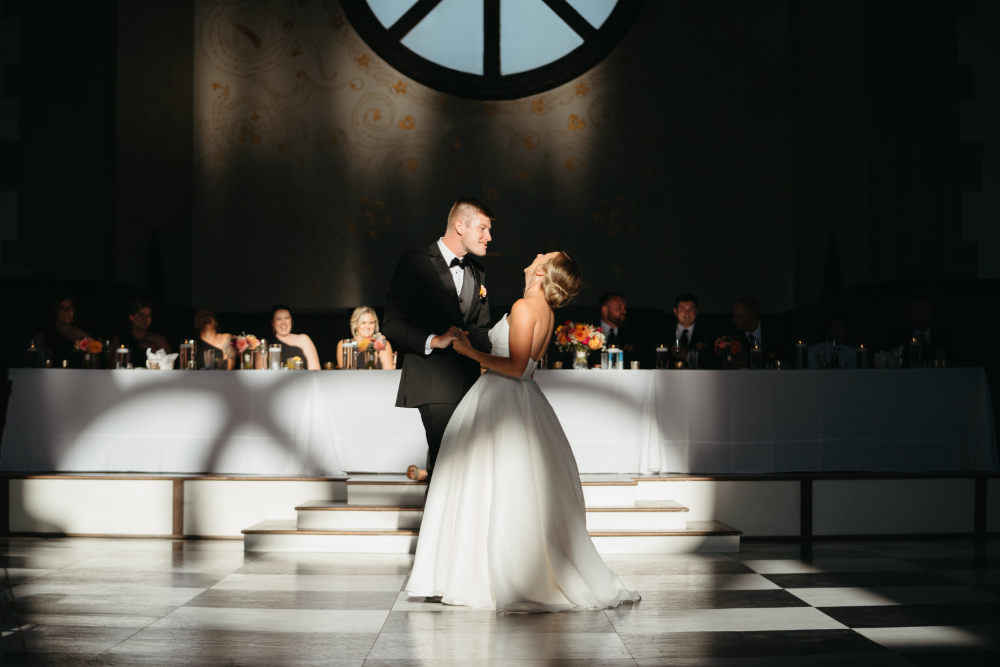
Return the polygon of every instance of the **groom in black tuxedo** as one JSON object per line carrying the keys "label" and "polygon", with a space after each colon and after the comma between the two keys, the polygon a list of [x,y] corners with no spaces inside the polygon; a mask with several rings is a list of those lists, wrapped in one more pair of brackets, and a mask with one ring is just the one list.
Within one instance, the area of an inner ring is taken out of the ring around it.
{"label": "groom in black tuxedo", "polygon": [[485,271],[475,258],[485,256],[494,216],[489,208],[475,198],[458,199],[450,211],[445,236],[429,246],[408,252],[399,260],[390,284],[382,330],[392,344],[406,350],[396,407],[418,408],[425,429],[428,446],[427,473],[432,474],[445,429],[459,402],[481,375],[478,362],[455,352],[451,345],[463,331],[469,332],[469,339],[475,349],[489,353],[490,314],[484,284]]}

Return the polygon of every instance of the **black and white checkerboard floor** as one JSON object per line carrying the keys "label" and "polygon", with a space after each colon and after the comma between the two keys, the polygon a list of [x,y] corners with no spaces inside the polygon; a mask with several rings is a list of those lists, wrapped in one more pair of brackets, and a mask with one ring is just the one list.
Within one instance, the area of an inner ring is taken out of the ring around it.
{"label": "black and white checkerboard floor", "polygon": [[874,541],[779,543],[745,540],[742,553],[608,556],[608,562],[629,586],[641,591],[643,601],[613,610],[531,615],[498,614],[410,599],[402,592],[413,556],[397,555],[243,553],[241,542],[172,542],[168,540],[12,539],[2,541],[10,586],[2,607],[3,664],[62,665],[315,665],[403,667],[419,665],[506,666],[704,665],[733,667],[775,665],[1000,665],[1000,540]]}

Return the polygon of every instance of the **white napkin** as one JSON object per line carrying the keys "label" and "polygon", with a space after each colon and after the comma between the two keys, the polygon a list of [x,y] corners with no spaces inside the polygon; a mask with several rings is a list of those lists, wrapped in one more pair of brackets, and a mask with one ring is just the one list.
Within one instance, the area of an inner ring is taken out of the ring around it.
{"label": "white napkin", "polygon": [[146,348],[146,355],[148,360],[155,360],[159,362],[159,370],[172,370],[174,367],[174,362],[178,356],[178,353],[167,354],[163,349],[161,349],[154,353],[150,348]]}

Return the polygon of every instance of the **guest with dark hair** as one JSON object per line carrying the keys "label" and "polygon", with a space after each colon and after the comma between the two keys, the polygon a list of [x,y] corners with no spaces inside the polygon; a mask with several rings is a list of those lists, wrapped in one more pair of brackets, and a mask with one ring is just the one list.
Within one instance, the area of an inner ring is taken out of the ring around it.
{"label": "guest with dark hair", "polygon": [[690,350],[698,350],[698,367],[710,369],[717,367],[718,359],[713,350],[716,337],[715,333],[696,323],[699,310],[698,298],[693,293],[682,293],[675,298],[673,312],[677,322],[674,332],[674,339],[666,343],[672,346],[672,354],[674,358],[689,363]]}
{"label": "guest with dark hair", "polygon": [[848,330],[846,317],[836,313],[827,316],[824,321],[824,326],[826,333],[826,340],[821,343],[810,345],[808,349],[808,369],[818,369],[828,367],[855,369],[857,365],[857,351],[855,347],[846,345],[844,343]]}
{"label": "guest with dark hair", "polygon": [[215,350],[216,367],[223,360],[222,364],[225,370],[231,370],[235,367],[236,359],[236,352],[232,345],[232,334],[218,332],[218,322],[215,312],[210,309],[204,308],[197,311],[194,320],[194,326],[198,336],[196,357],[199,370],[205,367],[205,357],[204,352],[210,349]]}
{"label": "guest with dark hair", "polygon": [[281,304],[272,307],[270,314],[270,322],[276,341],[281,344],[281,362],[284,366],[289,360],[297,357],[303,361],[303,366],[308,370],[320,370],[321,366],[316,348],[310,337],[306,334],[297,334],[292,332],[294,321],[289,307]]}
{"label": "guest with dark hair", "polygon": [[920,353],[919,365],[929,365],[937,358],[942,358],[954,366],[954,361],[951,357],[952,351],[950,338],[945,330],[938,328],[932,331],[931,324],[933,317],[933,312],[930,300],[924,297],[913,299],[910,306],[910,314],[911,328],[908,336],[904,338],[901,355],[902,366],[906,368],[918,367],[918,361],[910,358],[911,343],[915,339],[920,345]]}
{"label": "guest with dark hair", "polygon": [[760,317],[760,306],[757,300],[750,296],[744,296],[738,300],[734,306],[732,319],[735,329],[734,334],[740,342],[743,349],[739,354],[744,364],[750,360],[750,352],[757,343],[763,353],[764,361],[773,360],[789,356],[785,338],[777,327],[763,328]]}
{"label": "guest with dark hair", "polygon": [[71,368],[78,368],[82,367],[80,355],[75,352],[74,345],[80,339],[90,337],[89,333],[78,326],[79,309],[74,298],[67,295],[55,301],[50,310],[48,318],[44,328],[34,337],[33,342],[36,348],[40,349],[51,348],[53,367],[62,367],[63,361],[67,361],[67,366]]}
{"label": "guest with dark hair", "polygon": [[154,353],[162,349],[167,354],[171,353],[170,344],[164,336],[148,331],[152,321],[152,305],[144,299],[135,299],[128,307],[128,316],[131,326],[128,331],[114,336],[111,341],[111,350],[116,350],[123,345],[130,350],[132,363],[136,366],[142,366],[145,362],[147,348]]}

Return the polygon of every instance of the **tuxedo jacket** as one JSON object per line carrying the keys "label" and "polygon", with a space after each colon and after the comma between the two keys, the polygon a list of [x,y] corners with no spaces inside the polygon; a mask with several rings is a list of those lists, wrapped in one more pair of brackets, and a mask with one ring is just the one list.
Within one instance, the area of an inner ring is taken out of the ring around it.
{"label": "tuxedo jacket", "polygon": [[[717,335],[696,322],[688,347],[689,351],[698,349],[699,353],[699,368],[704,369],[716,369],[719,365],[718,357],[715,353],[714,346]],[[671,346],[675,344],[676,336],[665,343],[667,347]],[[676,332],[676,322],[671,330]],[[700,344],[702,345],[701,349],[696,348]]]}
{"label": "tuxedo jacket", "polygon": [[[653,346],[641,336],[638,330],[633,327],[626,325],[619,328],[617,333],[613,338],[608,331],[604,332],[607,339],[607,346],[609,350],[612,345],[623,350],[623,359],[626,369],[632,360],[640,361],[640,367],[644,369],[652,369],[655,364],[655,346]],[[601,364],[601,350],[589,354],[589,362],[591,366]],[[596,320],[600,324],[600,317]]]}
{"label": "tuxedo jacket", "polygon": [[[760,343],[763,354],[763,362],[767,362],[775,359],[787,359],[794,357],[794,348],[789,343],[789,339],[779,328],[762,321],[761,339]],[[749,361],[749,337],[747,333],[731,329],[729,334],[737,336],[741,343],[742,349],[740,355],[745,361]]]}
{"label": "tuxedo jacket", "polygon": [[469,332],[469,340],[475,349],[488,353],[492,347],[488,335],[491,326],[488,302],[480,293],[485,277],[485,270],[470,254],[465,257],[472,269],[473,279],[466,273],[460,302],[451,273],[436,242],[431,246],[408,252],[400,259],[391,280],[382,330],[391,343],[406,352],[396,403],[396,407],[416,407],[433,403],[458,403],[480,376],[479,363],[456,352],[453,348],[433,349],[429,355],[425,354],[426,340],[431,335],[441,335],[453,325]]}

